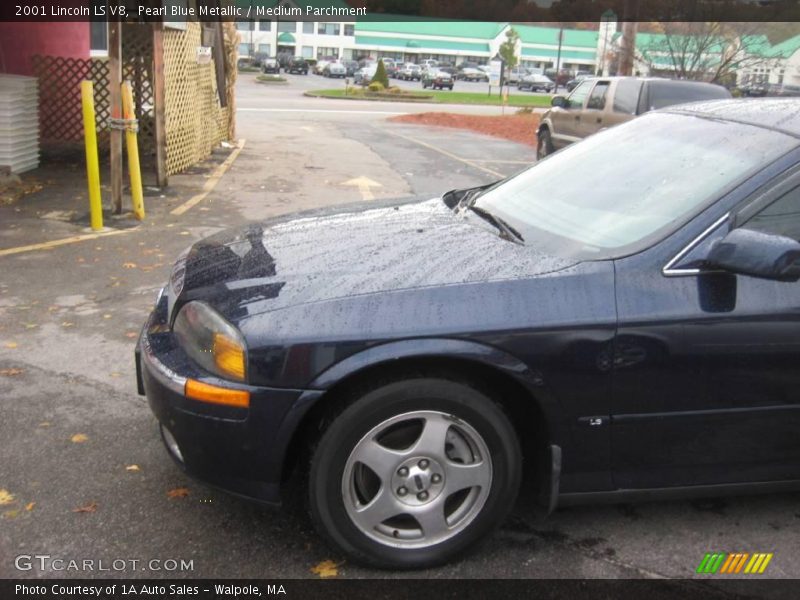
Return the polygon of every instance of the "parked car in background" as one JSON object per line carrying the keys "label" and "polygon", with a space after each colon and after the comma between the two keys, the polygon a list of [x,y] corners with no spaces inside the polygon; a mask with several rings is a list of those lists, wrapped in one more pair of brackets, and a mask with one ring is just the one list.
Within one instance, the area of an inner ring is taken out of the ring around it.
{"label": "parked car in background", "polygon": [[394,70],[396,66],[396,61],[395,63],[394,59],[388,58],[383,58],[379,60],[384,63],[384,67],[388,76],[388,74],[390,70]]}
{"label": "parked car in background", "polygon": [[324,59],[319,59],[313,69],[314,74],[322,75],[325,67],[332,61]]}
{"label": "parked car in background", "polygon": [[295,73],[304,75],[308,75],[309,67],[308,63],[303,57],[295,56],[289,61],[284,69],[288,73]]}
{"label": "parked car in background", "polygon": [[347,70],[343,64],[339,62],[330,62],[325,65],[322,74],[323,76],[333,78],[345,78],[347,74]]}
{"label": "parked car in background", "polygon": [[567,96],[559,95],[552,97],[552,107],[542,115],[537,132],[537,158],[543,158],[559,149],[604,129],[632,119],[649,111],[683,103],[704,100],[731,98],[731,93],[723,86],[701,82],[655,78],[627,77],[599,77],[585,79]]}
{"label": "parked car in background", "polygon": [[423,68],[434,68],[439,66],[439,64],[437,60],[433,59],[422,59],[419,64]]}
{"label": "parked car in background", "polygon": [[351,60],[341,61],[345,68],[347,77],[353,77],[358,69],[360,68],[357,61]]}
{"label": "parked car in background", "polygon": [[506,76],[505,83],[509,85],[517,85],[521,79],[525,76],[529,74],[528,68],[523,67],[515,67],[506,71]]}
{"label": "parked car in background", "polygon": [[488,81],[489,77],[487,73],[477,68],[471,67],[463,67],[456,73],[456,78],[460,80],[475,82]]}
{"label": "parked car in background", "polygon": [[293,55],[285,52],[282,52],[276,55],[281,68],[285,70],[294,57]]}
{"label": "parked car in background", "polygon": [[596,77],[593,73],[582,72],[575,75],[575,77],[570,80],[566,83],[566,88],[569,93],[581,82],[586,79]]}
{"label": "parked car in background", "polygon": [[[177,468],[216,487],[266,503],[308,507],[313,524],[338,557],[379,568],[417,569],[434,567],[472,550],[503,523],[524,488],[526,509],[602,503],[800,490],[800,318],[800,113],[794,99],[714,101],[667,108],[605,131],[506,179],[417,203],[342,208],[279,218],[222,231],[192,244],[177,260],[140,332],[135,351],[136,386],[152,410],[165,450]],[[619,526],[609,510],[579,513],[587,533]],[[238,509],[218,510],[243,539],[254,519]],[[560,534],[535,536],[534,560],[547,560]],[[796,513],[796,495],[780,499],[781,514]],[[139,443],[148,460],[156,435],[142,434]],[[309,543],[294,526],[283,530],[301,535],[284,545]],[[261,533],[253,527],[250,544],[259,545]],[[152,463],[166,482],[170,471]],[[660,528],[675,521],[655,516]]]}
{"label": "parked car in background", "polygon": [[262,72],[266,74],[269,73],[277,74],[280,73],[280,65],[277,58],[264,58],[261,64]]}
{"label": "parked car in background", "polygon": [[430,68],[425,70],[421,80],[423,89],[427,89],[429,87],[434,89],[442,89],[446,88],[452,91],[454,84],[453,77],[445,71],[437,68]]}
{"label": "parked car in background", "polygon": [[518,82],[518,87],[519,91],[528,90],[532,92],[551,92],[555,86],[554,82],[545,75],[527,74]]}
{"label": "parked car in background", "polygon": [[373,64],[373,65],[361,68],[355,72],[354,79],[354,83],[365,86],[371,83],[372,79],[375,75],[377,71],[377,66]]}
{"label": "parked car in background", "polygon": [[544,71],[544,75],[548,76],[552,80],[556,83],[558,87],[565,86],[574,76],[574,72],[568,69],[560,69],[557,73],[554,68],[549,68]]}
{"label": "parked car in background", "polygon": [[752,82],[739,87],[740,95],[748,97],[763,97],[768,95],[769,89],[769,84],[762,82]]}
{"label": "parked car in background", "polygon": [[420,66],[416,64],[410,63],[406,63],[398,73],[396,78],[409,81],[417,80],[415,81],[420,81],[422,77],[422,70]]}
{"label": "parked car in background", "polygon": [[437,67],[440,70],[447,73],[453,77],[454,79],[457,72],[456,68],[452,65],[448,64],[444,65],[441,65]]}

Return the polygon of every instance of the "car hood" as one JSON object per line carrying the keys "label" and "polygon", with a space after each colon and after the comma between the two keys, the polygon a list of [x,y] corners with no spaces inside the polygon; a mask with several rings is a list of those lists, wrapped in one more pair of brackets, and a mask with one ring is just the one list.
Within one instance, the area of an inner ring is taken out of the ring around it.
{"label": "car hood", "polygon": [[371,294],[379,294],[411,289],[533,277],[567,268],[576,263],[544,254],[531,247],[510,242],[499,237],[497,230],[471,212],[456,214],[439,199],[418,203],[271,221],[219,233],[196,243],[176,265],[174,273],[182,273],[182,285],[173,279],[173,288],[182,288],[171,308],[191,300],[205,300],[233,322],[248,316],[297,305]]}

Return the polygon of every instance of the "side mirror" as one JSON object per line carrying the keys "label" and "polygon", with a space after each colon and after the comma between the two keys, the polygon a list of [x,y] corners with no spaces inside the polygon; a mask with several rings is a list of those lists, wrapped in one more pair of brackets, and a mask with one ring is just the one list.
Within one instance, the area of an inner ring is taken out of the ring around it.
{"label": "side mirror", "polygon": [[711,246],[705,262],[708,267],[716,267],[734,273],[782,281],[797,281],[800,277],[800,243],[788,237],[739,228],[732,231]]}
{"label": "side mirror", "polygon": [[551,106],[555,107],[566,108],[568,104],[566,99],[567,98],[561,95],[557,95],[552,97],[551,102]]}

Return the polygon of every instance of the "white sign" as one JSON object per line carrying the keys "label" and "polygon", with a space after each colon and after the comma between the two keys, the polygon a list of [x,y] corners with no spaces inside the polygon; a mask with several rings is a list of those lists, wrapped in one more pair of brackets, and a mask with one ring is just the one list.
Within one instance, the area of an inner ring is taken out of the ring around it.
{"label": "white sign", "polygon": [[500,84],[501,73],[502,65],[502,61],[496,60],[492,60],[489,64],[490,68],[489,75],[489,86],[499,86]]}
{"label": "white sign", "polygon": [[210,64],[212,56],[211,51],[211,47],[203,46],[197,46],[197,64]]}

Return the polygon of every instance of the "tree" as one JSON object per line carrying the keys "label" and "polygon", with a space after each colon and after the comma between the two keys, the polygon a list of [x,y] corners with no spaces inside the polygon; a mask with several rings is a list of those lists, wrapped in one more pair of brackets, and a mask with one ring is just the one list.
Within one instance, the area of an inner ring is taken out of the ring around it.
{"label": "tree", "polygon": [[665,72],[674,77],[682,79],[706,81],[715,83],[735,81],[737,71],[748,70],[762,66],[771,68],[781,57],[771,51],[768,38],[759,31],[759,23],[721,22],[663,22],[663,34],[652,36],[637,48],[637,57],[649,66],[651,70]]}
{"label": "tree", "polygon": [[517,53],[517,46],[520,40],[518,33],[511,26],[506,32],[506,40],[499,46],[499,54],[504,62],[506,71],[508,72],[516,66],[518,62]]}
{"label": "tree", "polygon": [[389,82],[384,63],[382,59],[379,59],[375,75],[371,78],[371,83],[378,82],[382,84],[384,88],[389,88]]}

